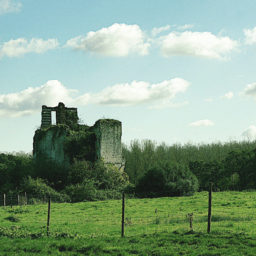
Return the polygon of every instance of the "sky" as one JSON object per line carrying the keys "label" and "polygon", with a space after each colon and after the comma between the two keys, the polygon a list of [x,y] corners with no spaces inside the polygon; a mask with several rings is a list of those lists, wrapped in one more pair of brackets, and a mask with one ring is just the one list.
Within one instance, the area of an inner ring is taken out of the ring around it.
{"label": "sky", "polygon": [[93,0],[63,0],[59,1],[39,0],[0,0],[0,152],[31,152],[33,147],[33,137],[35,130],[41,126],[41,105],[54,106],[63,101],[67,107],[77,107],[81,122],[92,126],[99,118],[113,118],[121,121],[123,129],[122,141],[129,146],[130,141],[149,139],[159,143],[171,144],[226,142],[234,140],[254,140],[256,136],[256,22],[255,14],[256,1],[248,0],[157,0]]}

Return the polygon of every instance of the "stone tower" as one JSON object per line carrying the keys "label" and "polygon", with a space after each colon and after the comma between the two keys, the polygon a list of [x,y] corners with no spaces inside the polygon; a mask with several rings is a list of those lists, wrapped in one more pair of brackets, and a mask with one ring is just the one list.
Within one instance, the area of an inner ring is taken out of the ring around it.
{"label": "stone tower", "polygon": [[122,125],[120,121],[111,119],[100,119],[95,123],[93,127],[95,132],[96,138],[96,149],[97,159],[98,159],[102,158],[105,163],[111,163],[117,165],[118,165],[123,162],[122,161],[122,147],[121,143],[122,129]]}
{"label": "stone tower", "polygon": [[[68,108],[62,103],[60,103],[55,107],[42,106],[41,121],[41,128],[35,132],[33,144],[33,154],[34,158],[48,158],[58,163],[67,165],[71,163],[72,161],[69,154],[65,150],[65,144],[73,135],[77,136],[76,138],[82,137],[84,141],[80,145],[82,152],[88,152],[84,155],[83,160],[94,161],[101,159],[107,164],[113,164],[119,168],[123,167],[121,138],[122,134],[122,124],[120,121],[111,119],[99,119],[92,127],[78,124],[78,119],[77,108]],[[56,111],[56,125],[52,125],[52,113]]]}

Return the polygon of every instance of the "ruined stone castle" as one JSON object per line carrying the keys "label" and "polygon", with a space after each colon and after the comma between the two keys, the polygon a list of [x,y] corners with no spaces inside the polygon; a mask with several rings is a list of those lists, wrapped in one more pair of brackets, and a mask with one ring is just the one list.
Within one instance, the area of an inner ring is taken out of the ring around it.
{"label": "ruined stone castle", "polygon": [[[78,123],[79,118],[78,117],[77,108],[67,108],[63,103],[59,103],[57,107],[52,107],[42,106],[41,120],[41,126],[35,133],[33,143],[33,155],[35,159],[43,158],[47,158],[60,164],[71,164],[75,157],[80,160],[95,161],[102,159],[107,164],[113,164],[119,168],[121,168],[123,164],[122,157],[121,138],[122,134],[122,125],[120,121],[111,119],[101,119],[95,122],[93,126],[82,125]],[[53,118],[51,117],[56,114],[56,124],[52,122]]]}

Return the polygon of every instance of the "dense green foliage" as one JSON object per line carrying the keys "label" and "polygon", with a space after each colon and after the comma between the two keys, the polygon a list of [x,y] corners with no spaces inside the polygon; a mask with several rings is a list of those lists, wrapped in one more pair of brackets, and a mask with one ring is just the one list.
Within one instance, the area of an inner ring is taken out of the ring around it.
{"label": "dense green foliage", "polygon": [[33,169],[33,164],[32,157],[29,155],[21,154],[17,155],[5,154],[0,154],[0,191],[5,191],[14,190],[20,183],[23,178],[32,175]]}
{"label": "dense green foliage", "polygon": [[33,196],[36,199],[45,198],[46,196],[50,196],[58,201],[69,201],[73,202],[89,200],[98,200],[120,198],[121,193],[128,183],[128,177],[124,172],[120,172],[115,166],[109,165],[104,165],[103,162],[99,161],[93,163],[88,161],[81,161],[75,160],[73,164],[69,166],[63,166],[51,161],[48,159],[44,160],[42,159],[34,161],[31,156],[25,155],[20,155],[16,156],[12,155],[0,154],[0,193],[11,193],[13,194],[26,192]]}
{"label": "dense green foliage", "polygon": [[[174,165],[180,165],[190,170],[185,178],[183,174],[177,175],[182,179],[186,179],[191,182],[191,171],[195,174],[198,180],[200,190],[208,190],[210,181],[214,183],[214,190],[235,190],[256,189],[256,142],[237,142],[196,145],[187,144],[182,146],[178,145],[168,146],[164,144],[159,145],[149,140],[141,142],[133,141],[129,147],[123,146],[123,152],[126,163],[125,170],[129,177],[130,181],[137,186],[144,180],[147,175],[148,170],[154,168],[158,172],[160,168],[165,173],[169,170],[170,173],[175,173]],[[154,184],[151,192],[155,192]],[[181,194],[186,194],[185,190]],[[178,191],[173,195],[179,194]],[[157,191],[161,194],[161,190]],[[176,179],[175,184],[178,184]],[[192,188],[191,192],[195,191]]]}
{"label": "dense green foliage", "polygon": [[66,138],[65,143],[64,149],[65,153],[69,156],[69,160],[70,162],[74,162],[76,160],[83,160],[85,159],[92,162],[95,161],[96,150],[95,147],[96,138],[95,133],[91,130],[89,126],[83,125],[79,125],[77,129],[75,130],[69,130],[69,133]]}
{"label": "dense green foliage", "polygon": [[90,140],[94,140],[93,135],[87,126],[80,126],[79,131],[72,131],[69,136],[65,148],[69,153],[72,162],[71,166],[61,166],[46,159],[34,161],[31,156],[23,154],[16,155],[6,154],[0,154],[0,192],[9,192],[36,191],[31,188],[36,184],[39,188],[37,193],[46,194],[53,194],[52,188],[58,194],[60,199],[74,202],[86,200],[99,200],[120,197],[120,192],[124,190],[139,197],[174,196],[190,195],[196,191],[208,190],[210,182],[214,182],[214,191],[235,190],[248,190],[256,189],[256,142],[235,142],[204,145],[176,145],[168,146],[164,144],[159,145],[149,140],[141,142],[133,141],[129,147],[123,146],[123,155],[126,163],[125,172],[121,172],[113,166],[106,166],[101,162],[85,161],[82,156],[91,154],[93,148],[86,153],[82,146]]}
{"label": "dense green foliage", "polygon": [[[242,255],[254,256],[256,252],[256,227],[255,206],[256,192],[223,192],[213,193],[213,212],[211,233],[207,235],[207,208],[208,202],[207,193],[201,192],[189,197],[181,197],[145,199],[127,199],[125,211],[125,237],[121,239],[121,200],[114,200],[94,202],[85,202],[73,204],[63,203],[52,203],[51,210],[50,237],[46,237],[47,204],[7,207],[0,207],[0,255],[136,255],[157,255],[161,256],[172,255],[202,256],[211,255],[219,255],[223,256]],[[190,231],[189,222],[185,215],[194,212],[193,232]]]}
{"label": "dense green foliage", "polygon": [[190,195],[198,190],[198,183],[197,179],[193,173],[185,166],[180,165],[176,164],[174,165],[167,165],[162,169],[158,167],[154,168],[148,170],[143,177],[139,180],[137,186],[136,184],[136,189],[137,195],[145,197],[175,196]]}

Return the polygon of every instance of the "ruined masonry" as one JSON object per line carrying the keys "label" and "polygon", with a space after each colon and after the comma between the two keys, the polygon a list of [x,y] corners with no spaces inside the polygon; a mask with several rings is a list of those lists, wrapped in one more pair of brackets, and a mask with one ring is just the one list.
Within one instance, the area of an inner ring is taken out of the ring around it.
{"label": "ruined masonry", "polygon": [[[33,143],[33,155],[35,159],[43,158],[48,158],[60,164],[70,164],[73,160],[71,156],[73,152],[66,152],[65,147],[72,134],[76,134],[79,138],[79,135],[83,134],[83,144],[78,146],[81,148],[81,155],[78,151],[79,158],[85,152],[82,156],[82,160],[94,161],[101,159],[107,164],[115,164],[119,169],[123,167],[121,142],[122,130],[122,125],[120,121],[111,119],[100,119],[91,127],[78,124],[78,117],[77,108],[67,108],[63,103],[59,103],[57,107],[52,107],[42,106],[42,115],[41,128],[35,132]],[[56,112],[56,124],[52,124],[52,114]]]}
{"label": "ruined masonry", "polygon": [[72,122],[77,123],[78,121],[78,119],[77,108],[66,108],[64,104],[62,103],[58,103],[60,104],[56,107],[48,107],[44,105],[42,107],[42,117],[41,128],[47,128],[51,126],[52,124],[52,112],[56,112],[56,125],[60,124],[64,124],[69,125],[71,121]]}

